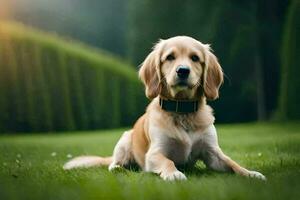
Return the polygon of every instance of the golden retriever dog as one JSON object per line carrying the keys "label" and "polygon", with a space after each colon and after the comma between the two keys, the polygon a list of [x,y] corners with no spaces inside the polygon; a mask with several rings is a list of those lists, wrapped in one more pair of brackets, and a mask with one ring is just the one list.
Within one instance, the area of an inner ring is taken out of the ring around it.
{"label": "golden retriever dog", "polygon": [[110,171],[127,165],[131,163],[137,163],[142,170],[155,173],[165,180],[184,180],[188,178],[180,171],[175,167],[185,164],[194,165],[197,160],[201,160],[210,168],[214,170],[223,172],[230,171],[243,176],[253,177],[265,180],[265,176],[258,172],[249,170],[242,167],[222,152],[219,146],[216,129],[214,125],[214,118],[211,107],[206,104],[206,100],[215,100],[219,95],[219,89],[223,81],[223,74],[222,69],[216,57],[212,52],[209,45],[200,42],[190,37],[184,36],[177,36],[165,40],[161,40],[153,47],[153,51],[150,53],[142,64],[139,71],[139,76],[145,86],[146,96],[152,100],[146,110],[145,114],[139,118],[132,129],[124,133],[116,144],[112,157],[83,156],[72,159],[64,165],[64,169],[69,169],[81,167],[100,166],[108,166]]}

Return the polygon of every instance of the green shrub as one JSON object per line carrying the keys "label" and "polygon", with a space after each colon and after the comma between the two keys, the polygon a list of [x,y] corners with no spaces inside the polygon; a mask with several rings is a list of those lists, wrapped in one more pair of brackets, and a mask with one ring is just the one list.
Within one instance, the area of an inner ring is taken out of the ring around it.
{"label": "green shrub", "polygon": [[107,53],[73,42],[67,42],[57,37],[11,22],[0,22],[0,119],[0,132],[39,131],[82,130],[115,127],[131,125],[134,121],[144,110],[146,101],[143,92],[143,88],[137,77],[136,71],[125,62]]}

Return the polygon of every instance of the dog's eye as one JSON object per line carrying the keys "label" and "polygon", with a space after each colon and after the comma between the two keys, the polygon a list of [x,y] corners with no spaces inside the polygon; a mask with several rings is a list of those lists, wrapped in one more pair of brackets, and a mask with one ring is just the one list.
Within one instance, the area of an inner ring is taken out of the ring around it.
{"label": "dog's eye", "polygon": [[173,54],[169,54],[166,58],[166,60],[170,61],[175,60],[175,58]]}
{"label": "dog's eye", "polygon": [[196,55],[192,55],[191,58],[193,62],[198,62],[200,60],[198,56]]}

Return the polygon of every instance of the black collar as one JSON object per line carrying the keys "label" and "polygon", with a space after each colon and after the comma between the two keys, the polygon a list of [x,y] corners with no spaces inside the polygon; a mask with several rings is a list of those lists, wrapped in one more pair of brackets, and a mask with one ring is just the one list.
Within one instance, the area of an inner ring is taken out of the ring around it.
{"label": "black collar", "polygon": [[198,105],[199,101],[192,101],[176,100],[172,100],[159,98],[159,103],[161,108],[166,111],[179,113],[182,114],[194,113],[195,112],[198,110]]}

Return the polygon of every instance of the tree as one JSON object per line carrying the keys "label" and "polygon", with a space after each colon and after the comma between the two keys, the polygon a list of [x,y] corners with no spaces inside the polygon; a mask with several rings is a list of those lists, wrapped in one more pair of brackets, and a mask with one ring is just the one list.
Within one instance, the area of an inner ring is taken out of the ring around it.
{"label": "tree", "polygon": [[300,71],[300,58],[299,54],[300,50],[300,42],[299,38],[300,32],[300,0],[293,0],[289,8],[287,18],[285,24],[284,30],[284,34],[282,48],[282,54],[281,83],[279,105],[278,112],[278,116],[282,119],[288,120],[289,119],[294,119],[292,120],[300,119],[300,110],[299,106],[300,98],[300,81],[299,77]]}

